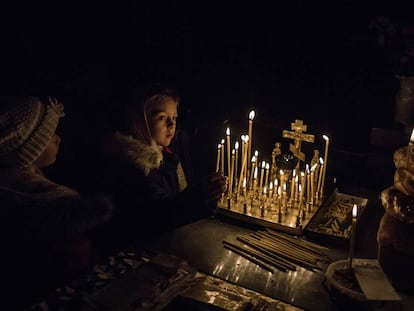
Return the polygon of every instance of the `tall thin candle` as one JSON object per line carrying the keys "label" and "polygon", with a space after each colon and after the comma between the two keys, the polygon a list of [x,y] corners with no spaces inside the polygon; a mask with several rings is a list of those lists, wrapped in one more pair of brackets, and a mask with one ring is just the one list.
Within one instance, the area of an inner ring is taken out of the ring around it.
{"label": "tall thin candle", "polygon": [[354,252],[355,242],[356,229],[357,213],[357,205],[355,204],[353,205],[352,214],[352,223],[351,236],[349,254],[349,268],[352,269],[352,261]]}
{"label": "tall thin candle", "polygon": [[226,176],[230,176],[231,174],[231,152],[230,135],[230,128],[228,128],[226,129],[227,147],[227,171],[228,175]]}
{"label": "tall thin candle", "polygon": [[324,166],[324,162],[321,156],[319,159],[320,165],[318,177],[317,191],[317,195],[318,197],[322,197],[321,190],[322,178]]}
{"label": "tall thin candle", "polygon": [[[248,133],[249,137],[248,148],[248,153],[247,155],[249,160],[251,158],[251,154],[252,140],[252,134],[253,120],[255,116],[255,112],[253,109],[249,114],[249,120]],[[249,167],[250,169],[250,166]]]}
{"label": "tall thin candle", "polygon": [[234,173],[235,183],[234,181],[235,186],[237,186],[238,178],[238,155],[239,143],[237,140],[235,143],[235,169]]}
{"label": "tall thin candle", "polygon": [[330,140],[328,136],[327,135],[323,135],[323,139],[326,141],[325,148],[324,161],[323,172],[323,176],[321,188],[320,195],[321,193],[321,197],[323,197],[324,189],[325,180],[326,176],[327,163],[328,159],[328,154],[329,142]]}
{"label": "tall thin candle", "polygon": [[265,161],[262,161],[261,166],[260,182],[259,187],[259,195],[262,191],[263,183],[264,174],[264,171],[266,163]]}
{"label": "tall thin candle", "polygon": [[225,141],[223,138],[221,141],[221,171],[224,175],[224,145]]}
{"label": "tall thin candle", "polygon": [[232,152],[231,166],[229,180],[229,189],[228,194],[231,199],[233,187],[233,182],[234,178],[233,177],[234,173],[235,159],[235,149],[233,149]]}
{"label": "tall thin candle", "polygon": [[414,130],[413,128],[412,132],[408,146],[407,150],[406,165],[407,168],[410,168],[411,165],[414,157]]}
{"label": "tall thin candle", "polygon": [[218,144],[217,151],[216,169],[216,172],[218,172],[220,167],[220,158],[221,144]]}

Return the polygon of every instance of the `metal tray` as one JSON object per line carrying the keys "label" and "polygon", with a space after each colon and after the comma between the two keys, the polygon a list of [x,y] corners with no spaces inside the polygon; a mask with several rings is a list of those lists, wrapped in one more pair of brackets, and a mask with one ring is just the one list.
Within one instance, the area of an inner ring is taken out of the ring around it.
{"label": "metal tray", "polygon": [[358,208],[357,223],[363,215],[368,202],[367,198],[340,193],[336,190],[332,194],[321,206],[304,229],[304,235],[311,239],[323,242],[348,245],[351,235],[352,211],[353,205],[357,204]]}

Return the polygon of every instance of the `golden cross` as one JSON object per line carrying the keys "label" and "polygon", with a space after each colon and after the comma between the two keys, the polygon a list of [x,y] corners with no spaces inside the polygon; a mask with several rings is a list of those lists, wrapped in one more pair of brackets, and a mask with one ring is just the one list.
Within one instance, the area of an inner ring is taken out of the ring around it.
{"label": "golden cross", "polygon": [[289,149],[293,154],[295,156],[300,160],[304,162],[305,160],[305,155],[301,150],[301,143],[302,141],[309,142],[314,142],[314,135],[308,134],[304,134],[304,133],[307,129],[307,125],[304,124],[302,120],[295,120],[295,123],[291,123],[291,130],[293,130],[294,131],[283,130],[283,137],[286,138],[294,139],[294,144],[289,144]]}

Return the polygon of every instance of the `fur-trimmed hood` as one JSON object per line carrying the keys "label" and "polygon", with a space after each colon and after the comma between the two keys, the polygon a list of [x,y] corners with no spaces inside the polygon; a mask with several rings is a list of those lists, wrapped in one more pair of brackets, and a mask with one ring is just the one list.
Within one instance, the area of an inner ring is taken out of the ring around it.
{"label": "fur-trimmed hood", "polygon": [[143,170],[145,175],[147,176],[151,169],[158,169],[163,161],[163,156],[161,148],[156,143],[153,139],[150,145],[129,135],[127,135],[117,132],[109,135],[104,144],[105,152],[109,155],[133,163],[137,167]]}

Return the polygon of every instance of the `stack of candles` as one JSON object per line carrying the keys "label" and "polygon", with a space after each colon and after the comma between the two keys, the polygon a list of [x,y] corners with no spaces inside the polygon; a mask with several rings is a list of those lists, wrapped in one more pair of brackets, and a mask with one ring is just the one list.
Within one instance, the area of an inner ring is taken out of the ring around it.
{"label": "stack of candles", "polygon": [[[321,202],[323,197],[328,157],[329,140],[328,136],[322,135],[325,142],[325,149],[324,158],[320,157],[318,163],[314,163],[311,167],[307,164],[302,172],[298,166],[293,170],[292,174],[286,174],[286,171],[276,168],[277,174],[273,180],[269,180],[270,163],[263,159],[259,163],[259,153],[256,149],[253,156],[251,156],[251,151],[253,143],[253,122],[255,114],[254,109],[249,113],[248,130],[249,135],[241,135],[241,149],[239,154],[240,142],[236,141],[232,150],[231,147],[231,131],[228,126],[225,131],[226,139],[221,140],[217,147],[216,171],[221,170],[227,177],[229,186],[225,194],[228,200],[233,202],[229,205],[236,209],[239,203],[245,211],[248,204],[251,210],[257,206],[265,206],[272,210],[278,211],[278,217],[280,222],[281,215],[293,210],[297,210],[298,219],[304,218],[306,210],[311,210],[313,206]],[[227,160],[224,159],[226,154]]]}
{"label": "stack of candles", "polygon": [[284,272],[291,271],[295,271],[298,266],[311,270],[322,270],[318,263],[328,263],[332,261],[328,253],[329,249],[311,242],[301,239],[297,239],[275,231],[270,229],[255,231],[257,232],[250,234],[237,236],[237,240],[243,244],[227,240],[223,240],[224,247],[252,261],[268,271],[273,272],[274,268]]}

